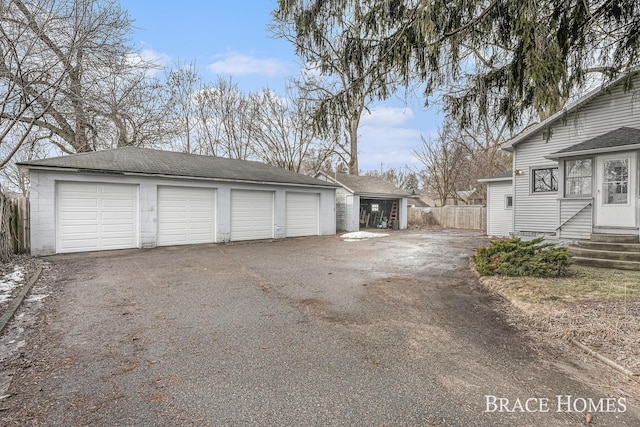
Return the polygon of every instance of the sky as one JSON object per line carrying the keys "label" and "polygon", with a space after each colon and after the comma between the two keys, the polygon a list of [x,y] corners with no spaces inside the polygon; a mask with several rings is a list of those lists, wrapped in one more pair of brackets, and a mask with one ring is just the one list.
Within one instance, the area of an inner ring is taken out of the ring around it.
{"label": "sky", "polygon": [[[186,0],[120,0],[121,6],[128,11],[134,22],[133,44],[145,58],[154,59],[167,66],[194,62],[205,81],[216,81],[218,76],[231,77],[242,91],[257,91],[266,87],[283,96],[287,78],[299,74],[300,66],[292,46],[285,40],[274,38],[268,30],[272,10],[276,8],[276,0],[228,0],[224,1]],[[425,109],[423,99],[416,98],[406,102],[397,98],[371,104],[362,118],[359,134],[359,163],[361,171],[411,168],[415,170],[422,168],[413,155],[413,150],[421,145],[421,134],[426,139],[435,137],[441,118],[436,108]]]}

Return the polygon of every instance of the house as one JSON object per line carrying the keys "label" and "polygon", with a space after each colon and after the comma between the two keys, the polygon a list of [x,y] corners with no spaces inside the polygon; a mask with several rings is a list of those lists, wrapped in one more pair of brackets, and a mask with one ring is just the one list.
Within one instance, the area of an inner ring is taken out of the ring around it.
{"label": "house", "polygon": [[372,176],[360,176],[337,173],[331,174],[320,172],[315,177],[326,182],[334,183],[340,186],[336,191],[336,225],[338,230],[349,231],[357,231],[363,228],[392,228],[407,229],[407,202],[410,194],[394,186],[381,178]]}
{"label": "house", "polygon": [[[596,89],[542,122],[525,130],[502,147],[513,154],[513,174],[484,179],[488,186],[488,229],[497,235],[538,236],[564,240],[597,239],[609,234],[631,236],[632,241],[637,241],[640,222],[640,203],[638,179],[638,154],[640,147],[640,73],[636,72],[619,78],[606,86]],[[512,213],[511,224],[507,219],[506,209]],[[504,226],[498,227],[497,222],[505,220]]]}
{"label": "house", "polygon": [[28,170],[30,177],[31,235],[31,252],[35,255],[128,248],[145,248],[159,246],[335,234],[335,184],[257,162],[130,147],[73,155],[19,163],[20,167]]}

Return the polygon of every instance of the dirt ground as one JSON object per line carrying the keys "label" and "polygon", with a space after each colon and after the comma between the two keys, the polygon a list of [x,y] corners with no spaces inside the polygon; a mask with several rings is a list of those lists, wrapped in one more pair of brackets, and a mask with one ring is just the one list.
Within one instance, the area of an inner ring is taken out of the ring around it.
{"label": "dirt ground", "polygon": [[[530,324],[497,293],[482,286],[468,267],[468,255],[485,240],[474,233],[410,231],[390,233],[388,237],[348,242],[335,237],[288,239],[283,241],[175,247],[57,256],[40,260],[48,265],[38,292],[47,295],[37,307],[26,305],[18,315],[24,326],[13,326],[0,339],[0,345],[23,344],[1,359],[2,373],[11,380],[0,402],[0,425],[360,425],[447,426],[584,425],[585,413],[579,406],[564,410],[553,402],[564,396],[596,402],[613,398],[616,411],[595,413],[591,425],[640,426],[639,402],[634,384],[558,339],[532,334]],[[522,399],[549,399],[551,411],[519,411],[513,403]],[[510,400],[509,411],[492,411],[487,402],[492,397]]]}

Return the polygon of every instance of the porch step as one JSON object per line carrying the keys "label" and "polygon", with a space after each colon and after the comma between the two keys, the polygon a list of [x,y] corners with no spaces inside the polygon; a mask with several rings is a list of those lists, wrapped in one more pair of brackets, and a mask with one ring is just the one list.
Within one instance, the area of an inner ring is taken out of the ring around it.
{"label": "porch step", "polygon": [[632,261],[626,261],[606,259],[587,258],[581,257],[573,257],[572,259],[575,264],[593,267],[606,268],[612,269],[627,270],[631,270],[640,271],[640,262]]}
{"label": "porch step", "polygon": [[577,258],[586,258],[604,260],[613,260],[637,262],[640,266],[640,251],[609,250],[594,249],[590,249],[579,246],[570,246],[569,250],[574,256],[574,260]]}
{"label": "porch step", "polygon": [[640,252],[640,243],[612,243],[602,242],[587,240],[578,240],[578,247],[586,249],[590,249],[604,251],[610,251],[633,252]]}
{"label": "porch step", "polygon": [[640,242],[638,234],[621,234],[599,233],[591,233],[590,240],[594,242],[615,243],[638,243]]}

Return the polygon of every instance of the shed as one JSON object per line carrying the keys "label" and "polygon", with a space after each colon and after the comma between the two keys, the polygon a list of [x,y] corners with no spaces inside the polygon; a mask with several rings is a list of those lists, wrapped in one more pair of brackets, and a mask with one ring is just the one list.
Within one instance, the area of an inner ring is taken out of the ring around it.
{"label": "shed", "polygon": [[130,248],[143,248],[159,246],[335,234],[335,193],[337,185],[263,163],[132,147],[78,154],[20,163],[20,167],[28,169],[30,177],[31,251],[34,255]]}
{"label": "shed", "polygon": [[409,193],[394,186],[381,178],[373,176],[360,176],[337,173],[331,174],[320,172],[315,176],[319,179],[340,185],[336,192],[336,225],[338,230],[351,231],[357,231],[364,228],[393,228],[395,223],[399,229],[407,229],[407,209]]}
{"label": "shed", "polygon": [[487,184],[487,236],[508,237],[513,231],[513,173],[509,171],[494,176],[478,180]]}

